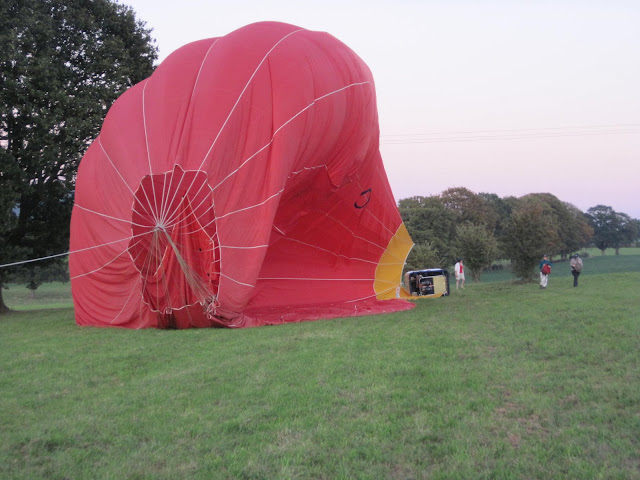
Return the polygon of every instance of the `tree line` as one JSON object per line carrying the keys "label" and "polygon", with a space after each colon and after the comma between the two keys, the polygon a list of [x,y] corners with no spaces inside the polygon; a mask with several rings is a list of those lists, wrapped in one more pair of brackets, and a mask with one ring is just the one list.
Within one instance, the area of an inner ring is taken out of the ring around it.
{"label": "tree line", "polygon": [[[131,8],[111,0],[4,0],[0,12],[0,265],[65,252],[68,248],[70,216],[73,204],[74,181],[78,165],[90,142],[97,136],[107,111],[115,100],[128,88],[146,78],[153,72],[157,51],[149,29],[137,19]],[[6,310],[2,297],[2,288],[12,275],[27,276],[28,284],[34,289],[54,268],[63,260],[51,259],[37,265],[15,269],[0,269],[0,312]]]}
{"label": "tree line", "polygon": [[492,193],[475,193],[465,187],[454,187],[432,196],[416,196],[400,200],[398,204],[401,216],[415,244],[407,260],[406,269],[444,268],[455,263],[455,258],[462,258],[475,281],[479,281],[483,270],[491,266],[498,259],[510,260],[513,274],[521,280],[533,279],[537,265],[543,254],[565,258],[583,248],[594,245],[604,253],[607,248],[614,248],[617,255],[620,247],[638,245],[640,231],[640,221],[605,205],[597,205],[584,212],[571,203],[561,201],[551,193],[533,193],[519,197],[510,196],[502,198]]}

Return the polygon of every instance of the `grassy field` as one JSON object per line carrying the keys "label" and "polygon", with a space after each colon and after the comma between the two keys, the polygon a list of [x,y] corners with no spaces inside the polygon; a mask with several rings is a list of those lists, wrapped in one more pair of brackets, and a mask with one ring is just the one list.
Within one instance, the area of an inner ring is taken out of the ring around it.
{"label": "grassy field", "polygon": [[[619,272],[631,272],[639,270],[640,254],[640,248],[620,248],[620,255],[616,256],[614,250],[609,249],[604,257],[599,250],[595,248],[585,250],[590,256],[583,258],[585,271],[581,278],[595,274],[603,274]],[[514,278],[510,269],[485,272],[481,275],[481,283],[494,282],[501,282],[513,280]],[[572,277],[568,260],[566,261],[559,261],[555,259],[551,279],[566,277],[572,282]],[[471,281],[471,274],[466,274],[467,282]]]}
{"label": "grassy field", "polygon": [[579,288],[572,288],[571,276],[554,269],[548,290],[505,282],[474,283],[447,298],[419,301],[416,309],[398,314],[323,321],[241,330],[138,331],[76,327],[71,308],[18,312],[0,317],[0,478],[23,479],[329,478],[538,479],[640,479],[640,256],[629,255],[623,264],[614,256],[587,259]]}
{"label": "grassy field", "polygon": [[24,285],[16,284],[10,284],[7,289],[3,291],[3,297],[6,305],[13,310],[38,310],[56,308],[73,308],[73,303],[71,293],[71,286],[70,282],[62,283],[60,282],[44,283],[34,292],[29,289]]}
{"label": "grassy field", "polygon": [[[11,309],[20,311],[56,308],[71,308],[73,304],[71,293],[71,286],[69,282],[65,283],[56,282],[54,283],[45,283],[38,288],[35,294],[23,285],[11,284],[3,293],[5,302]],[[591,257],[585,259],[585,272],[583,278],[587,275],[621,272],[627,272],[640,271],[640,248],[621,248],[619,256],[615,256],[613,250],[607,250],[607,255],[603,257],[597,248],[585,249]],[[515,280],[509,268],[501,271],[486,272],[482,274],[481,283],[501,282]],[[552,277],[567,277],[572,278],[567,262],[556,262]],[[472,283],[471,275],[467,274],[467,282]],[[451,285],[455,286],[454,280]],[[638,258],[628,258],[630,256]]]}

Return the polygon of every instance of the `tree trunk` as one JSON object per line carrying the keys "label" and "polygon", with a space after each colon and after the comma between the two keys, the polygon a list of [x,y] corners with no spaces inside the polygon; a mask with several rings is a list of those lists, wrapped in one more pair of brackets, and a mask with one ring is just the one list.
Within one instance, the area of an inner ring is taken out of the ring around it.
{"label": "tree trunk", "polygon": [[0,314],[3,314],[9,312],[10,310],[5,304],[3,298],[3,293],[4,285],[0,283]]}
{"label": "tree trunk", "polygon": [[619,251],[620,247],[616,247],[615,250],[615,255],[619,255]]}

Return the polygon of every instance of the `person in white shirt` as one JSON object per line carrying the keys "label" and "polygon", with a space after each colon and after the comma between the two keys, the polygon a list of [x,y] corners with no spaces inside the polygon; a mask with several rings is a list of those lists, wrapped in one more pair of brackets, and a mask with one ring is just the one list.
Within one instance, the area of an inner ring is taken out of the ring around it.
{"label": "person in white shirt", "polygon": [[456,280],[456,290],[460,287],[464,289],[465,279],[464,268],[462,258],[458,259],[454,267],[455,276]]}

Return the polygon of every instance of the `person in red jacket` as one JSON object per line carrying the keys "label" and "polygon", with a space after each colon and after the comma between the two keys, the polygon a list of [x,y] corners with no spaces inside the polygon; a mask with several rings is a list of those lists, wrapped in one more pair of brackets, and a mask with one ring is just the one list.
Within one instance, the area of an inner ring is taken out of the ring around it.
{"label": "person in red jacket", "polygon": [[539,263],[540,275],[540,288],[542,289],[547,287],[548,281],[548,277],[551,270],[552,262],[549,261],[547,255],[543,255],[541,262]]}
{"label": "person in red jacket", "polygon": [[464,268],[462,258],[458,259],[457,258],[457,262],[454,267],[454,271],[456,280],[456,289],[458,289],[460,285],[464,290],[465,279]]}

